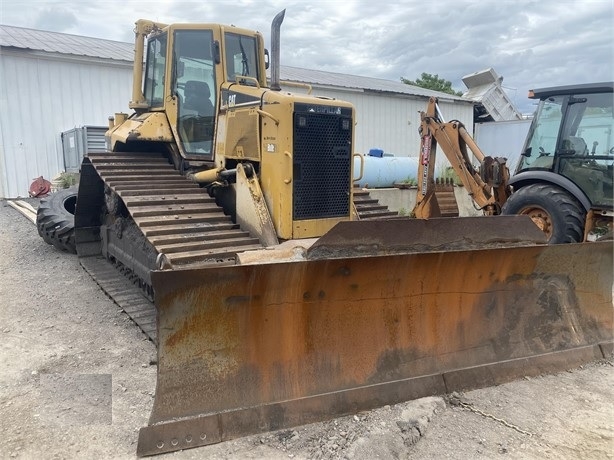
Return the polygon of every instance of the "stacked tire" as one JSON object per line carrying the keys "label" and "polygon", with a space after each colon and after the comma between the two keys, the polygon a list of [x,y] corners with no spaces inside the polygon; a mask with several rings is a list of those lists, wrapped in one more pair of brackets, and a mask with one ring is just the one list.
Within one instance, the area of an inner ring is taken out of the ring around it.
{"label": "stacked tire", "polygon": [[60,190],[41,199],[37,213],[37,226],[39,235],[49,244],[64,252],[76,253],[74,222],[74,218],[77,196],[77,186],[72,188]]}

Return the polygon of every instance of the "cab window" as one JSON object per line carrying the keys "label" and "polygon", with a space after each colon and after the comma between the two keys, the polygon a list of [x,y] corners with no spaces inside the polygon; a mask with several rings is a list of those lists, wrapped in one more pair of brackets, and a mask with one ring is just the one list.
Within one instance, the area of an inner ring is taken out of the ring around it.
{"label": "cab window", "polygon": [[572,181],[581,188],[591,201],[593,205],[611,207],[614,199],[613,180],[614,146],[614,121],[612,93],[598,93],[569,96],[567,115],[561,133],[560,147],[558,152],[561,174]]}
{"label": "cab window", "polygon": [[232,33],[225,33],[225,54],[226,68],[228,81],[233,82],[240,76],[249,76],[259,80],[258,70],[257,53],[257,45],[255,37],[246,36]]}
{"label": "cab window", "polygon": [[184,149],[186,153],[207,156],[212,155],[212,149],[217,97],[214,67],[213,39],[212,30],[176,30],[174,35],[173,78],[173,93],[178,102],[178,130]]}
{"label": "cab window", "polygon": [[144,87],[144,96],[150,107],[161,107],[163,104],[164,90],[164,80],[166,60],[167,34],[162,34],[148,40]]}

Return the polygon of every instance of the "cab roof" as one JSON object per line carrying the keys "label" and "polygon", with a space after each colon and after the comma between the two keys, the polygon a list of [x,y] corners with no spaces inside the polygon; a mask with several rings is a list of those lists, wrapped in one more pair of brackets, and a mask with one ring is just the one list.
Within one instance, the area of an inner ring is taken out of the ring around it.
{"label": "cab roof", "polygon": [[544,99],[552,96],[585,93],[613,92],[614,82],[601,82],[597,83],[579,84],[544,88],[529,90],[529,98],[534,99]]}

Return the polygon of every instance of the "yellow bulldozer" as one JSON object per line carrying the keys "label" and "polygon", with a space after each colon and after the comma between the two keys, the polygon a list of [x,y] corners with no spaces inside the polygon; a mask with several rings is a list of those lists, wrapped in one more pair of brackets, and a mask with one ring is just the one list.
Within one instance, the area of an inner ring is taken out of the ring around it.
{"label": "yellow bulldozer", "polygon": [[108,151],[88,153],[83,161],[74,218],[76,247],[82,266],[157,345],[157,388],[149,425],[140,429],[137,454],[145,456],[211,444],[241,436],[303,424],[420,397],[501,383],[519,377],[568,368],[612,353],[612,242],[551,245],[528,216],[424,219],[364,217],[358,210],[353,182],[355,112],[351,104],[339,100],[282,92],[279,75],[279,33],[284,11],[273,20],[270,56],[259,32],[215,24],[165,24],[142,20],[137,21],[131,114],[115,114],[107,132]]}

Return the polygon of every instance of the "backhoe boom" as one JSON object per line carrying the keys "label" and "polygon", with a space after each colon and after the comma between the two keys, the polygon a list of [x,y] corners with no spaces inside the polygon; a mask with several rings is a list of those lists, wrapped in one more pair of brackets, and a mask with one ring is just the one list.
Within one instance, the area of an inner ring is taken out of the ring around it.
{"label": "backhoe boom", "polygon": [[[457,175],[478,207],[483,210],[485,215],[494,215],[499,214],[502,206],[511,192],[508,185],[509,173],[505,158],[495,158],[484,155],[462,123],[456,120],[449,122],[444,121],[439,108],[437,98],[430,97],[426,112],[421,112],[421,124],[419,130],[421,137],[421,144],[418,174],[418,193],[414,213],[417,218],[439,217],[439,209],[435,193],[435,169],[436,153],[438,144],[448,159]],[[480,165],[479,170],[475,168],[467,151],[470,150],[474,157]]]}

